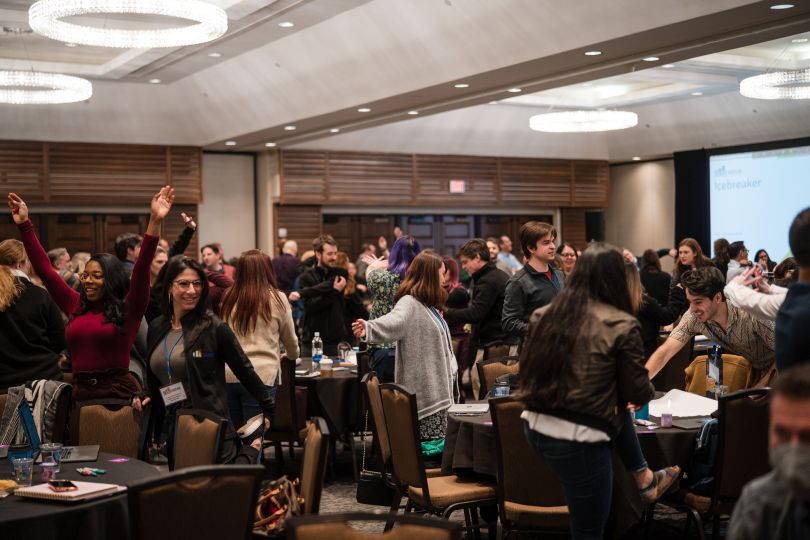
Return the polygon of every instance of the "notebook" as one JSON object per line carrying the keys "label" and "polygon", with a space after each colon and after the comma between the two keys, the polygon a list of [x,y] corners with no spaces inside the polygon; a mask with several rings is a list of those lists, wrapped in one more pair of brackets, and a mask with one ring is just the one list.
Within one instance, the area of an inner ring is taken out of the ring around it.
{"label": "notebook", "polygon": [[114,484],[110,484],[79,481],[72,481],[79,488],[75,491],[55,492],[46,484],[41,484],[29,487],[18,488],[14,493],[15,496],[68,502],[85,500],[125,491],[127,487]]}
{"label": "notebook", "polygon": [[489,403],[466,403],[464,404],[457,404],[451,405],[448,411],[449,414],[472,415],[478,415],[483,414],[489,411]]}

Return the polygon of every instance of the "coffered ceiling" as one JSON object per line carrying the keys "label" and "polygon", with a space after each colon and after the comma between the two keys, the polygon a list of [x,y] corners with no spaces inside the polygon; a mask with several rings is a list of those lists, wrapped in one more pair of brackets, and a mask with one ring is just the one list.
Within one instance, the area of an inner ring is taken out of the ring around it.
{"label": "coffered ceiling", "polygon": [[[217,150],[260,151],[270,142],[282,147],[612,159],[666,155],[676,150],[810,135],[810,107],[801,102],[764,102],[741,97],[737,89],[740,78],[773,70],[809,67],[810,42],[793,42],[810,36],[810,1],[795,1],[792,9],[772,10],[773,2],[734,0],[581,0],[577,2],[542,0],[216,0],[229,14],[229,33],[210,44],[174,49],[126,50],[68,45],[26,33],[28,0],[0,1],[0,25],[17,30],[0,34],[0,69],[32,69],[82,75],[94,81],[94,95],[87,103],[39,106],[0,105],[0,138],[195,145]],[[639,126],[618,133],[543,135],[527,129],[532,114],[573,108],[623,108],[639,113]],[[164,24],[156,19],[84,19],[87,24],[125,26]]]}

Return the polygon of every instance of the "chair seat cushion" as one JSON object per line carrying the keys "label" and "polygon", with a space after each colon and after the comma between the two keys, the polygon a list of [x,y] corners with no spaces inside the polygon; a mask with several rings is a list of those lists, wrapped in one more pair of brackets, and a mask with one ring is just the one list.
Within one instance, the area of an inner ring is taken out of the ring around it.
{"label": "chair seat cushion", "polygon": [[569,512],[567,506],[560,506],[546,507],[526,505],[514,502],[504,501],[504,508],[506,519],[514,523],[519,527],[530,527],[557,528],[564,529],[570,526]]}
{"label": "chair seat cushion", "polygon": [[442,471],[440,467],[435,467],[437,468],[426,468],[425,471],[427,477],[429,478],[442,476]]}
{"label": "chair seat cushion", "polygon": [[709,510],[711,503],[711,498],[709,497],[698,495],[694,493],[690,492],[685,492],[683,500],[684,504],[688,505],[696,510],[701,513],[705,513]]}
{"label": "chair seat cushion", "polygon": [[[454,504],[490,499],[495,499],[496,493],[494,486],[474,481],[465,481],[454,475],[427,478],[431,504],[435,507],[442,509]],[[408,494],[413,501],[419,505],[426,506],[422,488],[409,487]]]}

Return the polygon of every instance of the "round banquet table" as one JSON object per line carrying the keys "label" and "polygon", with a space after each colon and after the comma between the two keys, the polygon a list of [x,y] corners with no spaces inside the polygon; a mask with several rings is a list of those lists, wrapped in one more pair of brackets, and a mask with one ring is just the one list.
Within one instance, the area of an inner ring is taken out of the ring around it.
{"label": "round banquet table", "polygon": [[[442,459],[442,473],[462,476],[481,475],[497,480],[497,460],[495,436],[490,413],[475,416],[449,414],[445,443]],[[637,427],[637,432],[642,450],[649,465],[654,470],[676,464],[685,468],[692,454],[697,429],[660,428],[653,430]],[[618,455],[614,452],[613,458],[614,472],[613,509],[608,527],[611,538],[619,538],[639,522],[645,509],[631,475],[625,469]],[[658,418],[651,417],[657,424]]]}
{"label": "round banquet table", "polygon": [[357,373],[357,365],[347,369],[333,370],[332,376],[326,377],[320,376],[314,377],[302,376],[298,373],[302,370],[312,371],[312,358],[304,357],[296,369],[295,385],[307,387],[307,416],[321,416],[326,419],[333,434],[341,435],[354,428],[357,420],[360,395]]}
{"label": "round banquet table", "polygon": [[[0,529],[2,538],[27,538],[39,540],[61,539],[100,539],[109,538],[124,539],[129,537],[126,492],[86,501],[70,503],[32,499],[11,495],[0,500]],[[56,478],[61,479],[128,485],[160,474],[157,468],[147,463],[134,459],[119,463],[110,461],[122,456],[100,452],[96,462],[63,463]],[[106,473],[97,477],[80,475],[75,469],[83,467],[104,469]],[[11,477],[7,460],[0,460],[0,478],[7,479]],[[34,485],[40,483],[38,467],[35,466]]]}

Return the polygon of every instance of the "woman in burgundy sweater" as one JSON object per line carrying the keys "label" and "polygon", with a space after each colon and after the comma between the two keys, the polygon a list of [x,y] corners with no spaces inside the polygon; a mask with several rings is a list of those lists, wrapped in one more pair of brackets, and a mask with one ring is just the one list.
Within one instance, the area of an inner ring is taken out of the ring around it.
{"label": "woman in burgundy sweater", "polygon": [[[130,353],[149,300],[150,282],[150,265],[158,243],[160,224],[171,208],[174,198],[173,188],[163,187],[152,199],[150,220],[130,280],[122,264],[115,256],[103,253],[93,255],[79,277],[82,285],[79,291],[70,288],[51,266],[47,255],[36,236],[26,203],[14,193],[8,193],[8,203],[33,267],[60,309],[70,318],[65,335],[74,373],[73,394],[77,401],[107,398],[131,399],[141,394],[142,387],[129,371]],[[142,408],[140,399],[135,399],[132,404],[138,409]]]}

